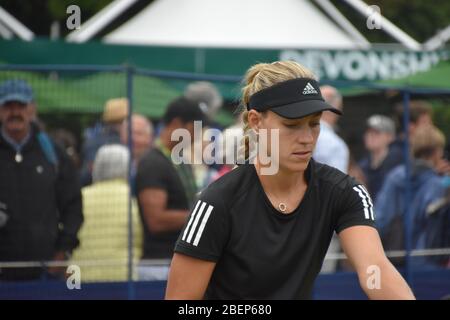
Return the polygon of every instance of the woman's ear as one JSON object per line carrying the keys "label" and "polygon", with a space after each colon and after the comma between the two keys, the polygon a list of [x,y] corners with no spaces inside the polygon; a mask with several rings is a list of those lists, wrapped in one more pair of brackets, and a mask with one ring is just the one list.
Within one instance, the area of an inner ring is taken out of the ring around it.
{"label": "woman's ear", "polygon": [[256,132],[258,132],[260,126],[261,118],[261,114],[255,110],[250,110],[248,113],[248,121],[249,127],[253,129]]}

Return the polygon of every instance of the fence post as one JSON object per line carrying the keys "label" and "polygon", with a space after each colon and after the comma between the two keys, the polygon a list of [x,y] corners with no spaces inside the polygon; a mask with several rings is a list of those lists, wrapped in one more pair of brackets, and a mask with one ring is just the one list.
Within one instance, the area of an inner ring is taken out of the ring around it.
{"label": "fence post", "polygon": [[133,249],[133,219],[132,210],[133,188],[134,181],[133,180],[133,152],[132,129],[133,98],[133,78],[134,70],[131,66],[127,65],[125,68],[126,76],[126,92],[128,101],[127,128],[127,141],[129,153],[128,174],[129,197],[128,198],[128,300],[135,300],[135,290],[133,278],[133,258],[134,254]]}
{"label": "fence post", "polygon": [[405,279],[409,284],[412,289],[413,284],[413,280],[411,266],[411,199],[412,201],[411,192],[411,171],[410,150],[409,145],[410,139],[409,135],[410,109],[410,91],[403,91],[403,118],[404,138],[405,136],[404,145],[405,177],[405,190],[404,199],[405,203],[404,212],[404,218],[403,222],[404,228],[404,238],[406,254],[405,257]]}

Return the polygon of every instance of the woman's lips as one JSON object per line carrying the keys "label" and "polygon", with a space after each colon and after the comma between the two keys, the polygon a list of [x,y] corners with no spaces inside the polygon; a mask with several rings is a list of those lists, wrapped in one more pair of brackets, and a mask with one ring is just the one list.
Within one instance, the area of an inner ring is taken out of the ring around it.
{"label": "woman's lips", "polygon": [[311,155],[312,152],[310,151],[300,151],[298,152],[294,152],[292,153],[296,158],[301,159],[309,159]]}

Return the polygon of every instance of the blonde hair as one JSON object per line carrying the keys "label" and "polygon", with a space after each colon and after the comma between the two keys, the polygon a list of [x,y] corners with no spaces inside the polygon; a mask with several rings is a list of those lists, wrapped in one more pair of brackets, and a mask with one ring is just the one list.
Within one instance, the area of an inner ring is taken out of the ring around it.
{"label": "blonde hair", "polygon": [[445,147],[445,137],[443,133],[436,127],[432,125],[427,125],[422,127],[417,128],[411,138],[411,148],[414,158],[426,159],[433,155],[435,151]]}
{"label": "blonde hair", "polygon": [[259,63],[250,67],[247,71],[243,80],[241,107],[243,110],[241,114],[241,118],[243,123],[243,131],[244,135],[241,144],[239,153],[241,158],[248,159],[250,155],[250,151],[253,146],[250,146],[250,131],[251,129],[248,123],[248,113],[246,106],[249,102],[252,95],[261,90],[272,86],[278,83],[298,78],[308,78],[316,80],[316,77],[310,70],[298,63],[293,61],[277,61],[272,63]]}

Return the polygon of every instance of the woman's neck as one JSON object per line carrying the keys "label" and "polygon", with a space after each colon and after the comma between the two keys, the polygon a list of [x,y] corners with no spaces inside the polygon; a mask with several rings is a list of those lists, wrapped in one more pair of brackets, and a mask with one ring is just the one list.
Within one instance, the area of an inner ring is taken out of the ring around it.
{"label": "woman's neck", "polygon": [[288,192],[301,186],[306,186],[307,184],[305,176],[305,171],[299,171],[295,172],[284,169],[280,167],[277,173],[273,175],[267,175],[261,174],[262,165],[255,158],[254,164],[260,180],[264,188],[275,193],[281,193]]}

